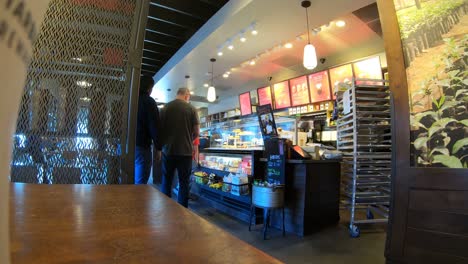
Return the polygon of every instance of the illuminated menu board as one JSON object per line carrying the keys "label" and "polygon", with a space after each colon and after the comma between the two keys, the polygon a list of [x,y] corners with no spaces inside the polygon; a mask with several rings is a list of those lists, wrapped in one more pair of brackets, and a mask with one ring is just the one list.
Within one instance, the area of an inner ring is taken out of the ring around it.
{"label": "illuminated menu board", "polygon": [[251,105],[250,92],[247,92],[239,95],[239,101],[240,105],[241,115],[247,115],[252,114],[252,109]]}
{"label": "illuminated menu board", "polygon": [[331,84],[332,92],[333,92],[335,87],[340,83],[351,83],[352,81],[353,76],[353,72],[351,64],[348,64],[334,68],[331,68],[329,71]]}
{"label": "illuminated menu board", "polygon": [[270,86],[267,87],[259,88],[257,90],[258,97],[258,101],[259,105],[262,105],[271,104],[273,108],[271,90]]}
{"label": "illuminated menu board", "polygon": [[[375,79],[382,79],[382,71],[380,62],[380,58],[377,56],[378,57],[374,57],[354,63],[353,62],[354,73],[356,77],[356,78]],[[375,83],[372,82],[364,81],[358,81],[357,84],[367,84],[371,85]]]}
{"label": "illuminated menu board", "polygon": [[290,90],[291,102],[292,106],[298,106],[308,104],[310,103],[309,96],[309,91],[307,81],[307,76],[303,76],[296,78],[289,81],[290,86]]}
{"label": "illuminated menu board", "polygon": [[275,109],[279,109],[289,107],[291,106],[290,98],[288,81],[283,81],[283,82],[275,84],[274,83],[273,89],[275,100]]}
{"label": "illuminated menu board", "polygon": [[328,74],[327,70],[308,75],[309,83],[311,103],[319,102],[324,101],[330,100],[332,99]]}

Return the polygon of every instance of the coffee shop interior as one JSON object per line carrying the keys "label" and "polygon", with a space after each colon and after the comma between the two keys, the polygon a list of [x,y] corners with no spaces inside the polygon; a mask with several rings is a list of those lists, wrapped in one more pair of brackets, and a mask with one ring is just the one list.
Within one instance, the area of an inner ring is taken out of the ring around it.
{"label": "coffee shop interior", "polygon": [[[198,108],[201,126],[199,167],[195,168],[191,190],[193,200],[189,207],[199,215],[277,258],[288,263],[306,263],[316,260],[332,263],[346,259],[354,263],[380,263],[385,260],[382,254],[385,242],[385,222],[388,214],[389,182],[387,178],[379,183],[379,187],[388,189],[373,203],[380,202],[383,206],[375,206],[376,212],[369,210],[356,210],[353,221],[370,222],[350,228],[351,206],[345,179],[340,180],[340,155],[337,149],[337,119],[332,117],[336,95],[334,84],[350,82],[355,78],[383,79],[387,66],[377,4],[373,1],[355,1],[338,5],[314,1],[306,11],[299,1],[253,1],[224,20],[218,27],[176,60],[178,53],[155,74],[157,82],[152,94],[162,106],[173,98],[178,87],[187,87],[192,91],[191,104]],[[306,153],[310,163],[300,163],[304,158],[298,154],[296,164],[286,162],[285,175],[285,228],[287,235],[282,237],[281,211],[273,210],[271,218],[272,229],[268,229],[264,241],[261,209],[254,209],[255,216],[251,217],[252,184],[263,179],[267,162],[263,160],[265,147],[257,107],[271,103],[276,128],[280,137],[287,139]],[[317,66],[311,70],[303,66],[304,46],[310,42],[316,48]],[[209,86],[215,87],[215,100],[209,98]],[[157,172],[154,181],[157,187],[160,181]],[[250,231],[246,228],[249,220],[253,226]],[[307,15],[311,33],[307,34]],[[178,188],[174,182],[175,194]],[[212,19],[218,18],[216,13]]]}
{"label": "coffee shop interior", "polygon": [[[411,223],[438,218],[423,217],[423,211],[432,206],[413,208],[409,200],[427,196],[410,195],[412,183],[425,190],[438,189],[431,184],[441,183],[441,189],[463,191],[466,184],[419,180],[395,181],[394,174],[405,175],[410,159],[402,146],[410,145],[406,119],[395,120],[396,114],[409,116],[406,82],[403,61],[422,56],[429,48],[416,52],[420,45],[429,45],[431,35],[402,51],[395,10],[414,10],[437,4],[439,0],[310,0],[161,0],[75,1],[53,0],[46,14],[28,74],[26,87],[21,100],[11,162],[10,244],[13,263],[26,263],[35,259],[46,261],[67,254],[67,264],[120,259],[126,263],[316,263],[384,263],[391,258],[412,261],[400,263],[421,263],[430,251],[435,260],[467,260],[466,255],[460,254],[458,241],[466,241],[466,220],[462,229],[445,233],[465,232],[464,236],[452,244],[453,252],[431,240],[427,249]],[[162,179],[161,162],[154,159],[148,185],[133,185],[136,120],[140,74],[152,76],[155,82],[151,95],[160,110],[175,98],[179,87],[190,89],[190,104],[197,109],[200,125],[198,153],[194,154],[188,210],[176,204],[179,185],[174,179],[172,201],[159,192]],[[467,1],[444,0],[453,12],[447,22],[439,22],[445,35],[466,25]],[[46,244],[38,230],[51,226],[35,217],[41,212],[51,218],[58,230],[74,239],[71,244],[57,232],[51,232]],[[398,193],[398,214],[392,215],[396,183],[408,193]],[[467,196],[459,193],[444,200],[459,205]],[[58,246],[60,250],[43,251],[37,244]],[[460,142],[453,153],[468,151]],[[39,196],[27,196],[29,188]],[[434,105],[443,105],[442,99],[436,99]],[[407,216],[402,210],[417,210]],[[435,168],[440,175],[447,168]],[[389,224],[391,217],[399,220]]]}

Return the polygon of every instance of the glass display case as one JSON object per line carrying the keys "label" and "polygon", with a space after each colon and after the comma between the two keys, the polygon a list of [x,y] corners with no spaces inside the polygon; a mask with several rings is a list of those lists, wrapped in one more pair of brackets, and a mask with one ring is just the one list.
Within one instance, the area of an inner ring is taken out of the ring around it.
{"label": "glass display case", "polygon": [[[201,129],[201,135],[209,139],[209,145],[210,149],[230,149],[253,150],[263,150],[263,141],[262,136],[258,122],[258,116],[251,116],[245,118],[221,122],[213,124],[210,126]],[[289,138],[295,145],[297,136],[296,131],[296,119],[294,118],[279,116],[275,116],[275,120],[280,137]]]}
{"label": "glass display case", "polygon": [[206,168],[228,172],[233,173],[239,173],[248,175],[252,175],[252,154],[243,154],[233,155],[229,153],[206,153],[202,152],[199,156],[199,161],[201,166]]}

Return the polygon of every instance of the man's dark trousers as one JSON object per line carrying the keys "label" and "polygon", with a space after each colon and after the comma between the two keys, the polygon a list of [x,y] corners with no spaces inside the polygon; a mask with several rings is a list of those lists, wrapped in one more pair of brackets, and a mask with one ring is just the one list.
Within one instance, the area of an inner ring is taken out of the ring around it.
{"label": "man's dark trousers", "polygon": [[189,186],[192,164],[192,156],[173,155],[169,155],[163,154],[162,161],[162,178],[161,191],[168,196],[171,197],[172,186],[172,182],[175,174],[175,171],[177,168],[179,184],[178,199],[178,203],[184,206],[184,207],[188,207],[189,191]]}

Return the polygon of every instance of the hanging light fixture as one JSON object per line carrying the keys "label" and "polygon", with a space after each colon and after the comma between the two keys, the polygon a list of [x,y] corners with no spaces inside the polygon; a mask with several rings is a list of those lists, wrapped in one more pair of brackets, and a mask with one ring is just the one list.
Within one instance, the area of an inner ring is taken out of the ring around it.
{"label": "hanging light fixture", "polygon": [[185,75],[186,82],[186,86],[189,90],[191,95],[195,94],[194,93],[189,87],[189,80],[190,76],[189,75]]}
{"label": "hanging light fixture", "polygon": [[207,96],[207,100],[210,102],[214,102],[216,99],[216,92],[215,88],[213,84],[214,68],[214,62],[217,60],[213,58],[210,59],[210,60],[212,64],[211,79],[211,84],[209,88],[208,89]]}
{"label": "hanging light fixture", "polygon": [[303,64],[306,69],[310,70],[314,69],[317,65],[317,56],[315,48],[311,43],[310,45],[310,32],[309,28],[308,15],[307,8],[310,7],[311,3],[310,1],[302,1],[301,6],[305,8],[306,10],[307,28],[308,44],[304,47]]}

